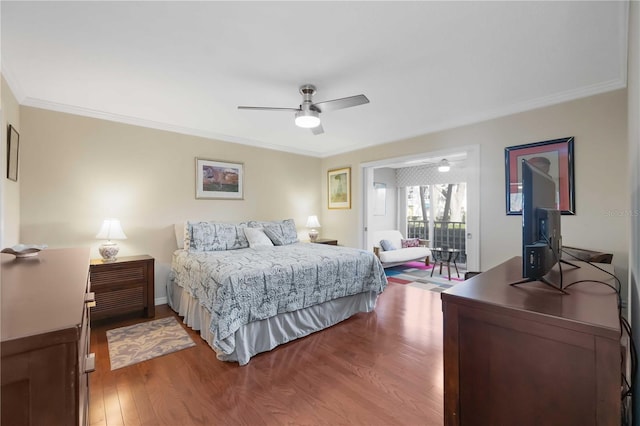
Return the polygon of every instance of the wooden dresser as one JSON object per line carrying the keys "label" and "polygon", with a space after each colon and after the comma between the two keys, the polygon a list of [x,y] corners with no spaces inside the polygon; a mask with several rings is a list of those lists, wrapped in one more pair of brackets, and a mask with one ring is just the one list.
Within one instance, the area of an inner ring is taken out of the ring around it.
{"label": "wooden dresser", "polygon": [[1,392],[1,425],[87,425],[88,401],[88,373],[94,369],[95,360],[89,349],[90,340],[89,313],[93,295],[89,291],[89,248],[49,249],[42,251],[35,257],[18,259],[6,253],[1,255]]}
{"label": "wooden dresser", "polygon": [[[442,292],[444,320],[444,383],[445,425],[580,425],[620,425],[621,366],[620,326],[615,292],[607,286],[590,282],[577,284],[566,289],[569,295],[564,295],[537,282],[513,286],[508,284],[521,279],[521,257],[515,258]],[[572,262],[583,267],[577,269],[563,265],[564,285],[580,280],[599,280],[614,284],[611,276],[582,262]],[[559,282],[557,264],[550,276],[552,282]],[[598,265],[612,271],[612,265]]]}

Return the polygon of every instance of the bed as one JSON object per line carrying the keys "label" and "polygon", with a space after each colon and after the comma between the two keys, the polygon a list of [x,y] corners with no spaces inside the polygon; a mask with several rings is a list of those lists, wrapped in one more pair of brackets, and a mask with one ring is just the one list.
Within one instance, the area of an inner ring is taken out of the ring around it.
{"label": "bed", "polygon": [[174,251],[167,290],[169,306],[183,317],[185,324],[199,331],[203,339],[215,350],[218,359],[246,365],[253,355],[271,350],[279,345],[334,325],[359,312],[372,312],[378,297],[386,287],[387,282],[383,267],[373,252],[351,248],[299,242],[293,220],[284,221],[268,222],[248,222],[240,224],[221,224],[213,222],[188,222],[184,227],[184,248]]}

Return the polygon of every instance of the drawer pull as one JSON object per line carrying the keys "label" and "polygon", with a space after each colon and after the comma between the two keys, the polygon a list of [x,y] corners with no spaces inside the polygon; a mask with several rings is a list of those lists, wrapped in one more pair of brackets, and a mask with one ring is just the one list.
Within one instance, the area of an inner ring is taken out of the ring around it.
{"label": "drawer pull", "polygon": [[85,367],[84,371],[85,373],[89,373],[95,371],[95,353],[89,353],[85,358]]}

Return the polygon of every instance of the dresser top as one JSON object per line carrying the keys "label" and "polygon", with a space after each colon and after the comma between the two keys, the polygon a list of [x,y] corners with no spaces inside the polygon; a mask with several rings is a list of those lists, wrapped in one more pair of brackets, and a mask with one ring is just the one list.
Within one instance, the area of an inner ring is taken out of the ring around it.
{"label": "dresser top", "polygon": [[37,256],[26,258],[17,258],[8,254],[1,254],[1,340],[5,341],[77,326],[81,323],[89,271],[90,249],[86,248],[48,249],[39,252]]}
{"label": "dresser top", "polygon": [[[600,329],[600,334],[616,336],[620,330],[616,294],[613,289],[592,281],[603,281],[615,287],[617,285],[611,275],[597,269],[585,262],[571,260],[578,268],[562,264],[562,278],[567,294],[565,295],[539,282],[531,282],[513,286],[508,284],[522,280],[522,257],[515,257],[507,261],[448,289],[441,294],[443,302],[461,303],[469,306],[492,310],[509,311],[515,316],[535,316],[541,321],[561,320],[570,322],[579,328],[587,327]],[[552,283],[560,282],[558,263],[547,276]],[[602,268],[613,274],[613,264],[596,264]],[[567,285],[580,280],[589,280],[566,288]]]}

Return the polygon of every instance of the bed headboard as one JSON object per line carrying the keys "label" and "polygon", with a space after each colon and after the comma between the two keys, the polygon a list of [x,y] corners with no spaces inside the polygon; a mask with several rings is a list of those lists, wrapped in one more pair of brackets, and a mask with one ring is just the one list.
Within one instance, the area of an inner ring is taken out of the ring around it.
{"label": "bed headboard", "polygon": [[174,226],[175,235],[176,239],[177,247],[179,249],[184,249],[185,227],[185,223],[176,223]]}

